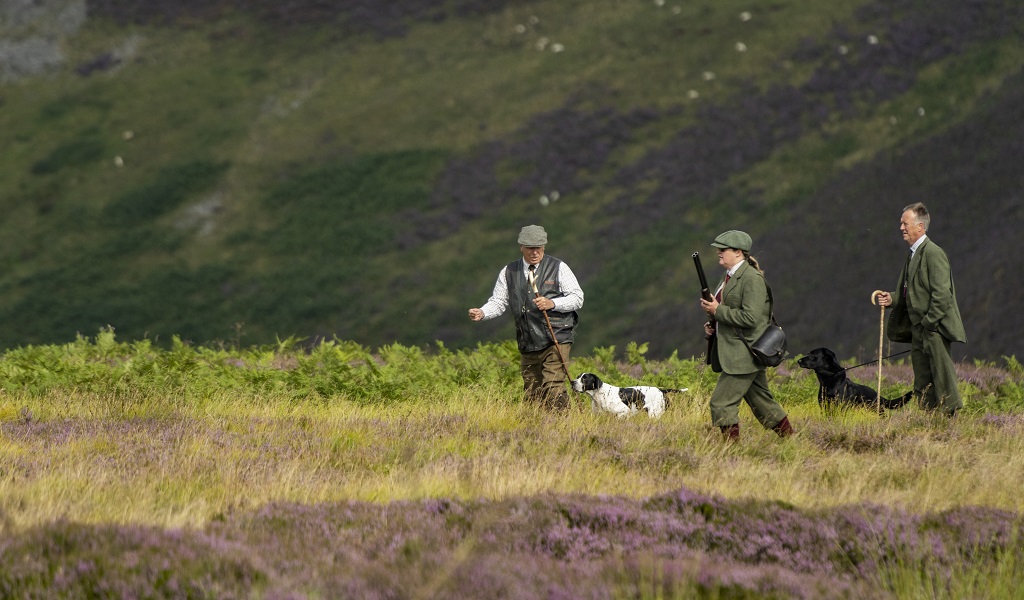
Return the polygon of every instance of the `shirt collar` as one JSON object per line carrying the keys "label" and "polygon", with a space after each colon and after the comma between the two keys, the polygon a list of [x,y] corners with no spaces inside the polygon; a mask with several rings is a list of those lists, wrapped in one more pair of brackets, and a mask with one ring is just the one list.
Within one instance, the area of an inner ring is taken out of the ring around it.
{"label": "shirt collar", "polygon": [[737,271],[747,262],[744,260],[739,262],[726,272],[730,278],[735,276]]}
{"label": "shirt collar", "polygon": [[912,257],[916,252],[916,251],[920,246],[927,239],[927,235],[922,235],[910,248],[911,253]]}

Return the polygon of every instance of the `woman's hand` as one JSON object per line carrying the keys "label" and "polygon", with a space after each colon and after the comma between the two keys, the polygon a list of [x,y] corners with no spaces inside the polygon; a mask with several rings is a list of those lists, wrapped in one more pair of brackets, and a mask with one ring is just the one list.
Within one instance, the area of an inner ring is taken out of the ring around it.
{"label": "woman's hand", "polygon": [[718,308],[720,304],[717,300],[712,299],[710,301],[702,298],[700,302],[702,308],[710,317],[714,317]]}

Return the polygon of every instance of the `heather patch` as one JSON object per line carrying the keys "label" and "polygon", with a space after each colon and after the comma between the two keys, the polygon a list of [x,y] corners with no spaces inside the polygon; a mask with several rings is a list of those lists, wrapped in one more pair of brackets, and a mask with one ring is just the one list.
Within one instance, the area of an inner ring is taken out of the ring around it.
{"label": "heather patch", "polygon": [[156,581],[155,597],[242,597],[256,593],[274,597],[308,597],[350,594],[371,598],[412,598],[430,590],[432,596],[475,598],[609,598],[639,588],[661,589],[668,598],[692,593],[748,597],[826,598],[889,597],[886,577],[896,567],[957,586],[952,568],[982,570],[1020,558],[1021,518],[1016,512],[967,507],[922,515],[867,503],[811,512],[776,502],[738,501],[681,489],[645,499],[551,494],[498,501],[421,500],[380,504],[349,502],[308,505],[274,503],[252,510],[229,511],[197,530],[160,530],[135,526],[81,525],[59,522],[8,535],[0,547],[0,587],[18,596],[42,589],[58,589],[65,593],[140,593],[140,585]]}
{"label": "heather patch", "polygon": [[569,413],[552,413],[521,403],[515,350],[509,343],[456,352],[389,346],[375,351],[337,340],[306,348],[287,340],[273,347],[199,348],[177,341],[166,351],[145,342],[120,343],[109,329],[91,340],[11,350],[0,361],[0,594],[145,597],[586,598],[641,597],[900,597],[943,589],[946,597],[1006,596],[1019,574],[1021,436],[1019,364],[959,366],[974,375],[964,388],[983,390],[994,400],[950,420],[909,406],[880,418],[871,411],[819,412],[814,376],[789,364],[772,371],[769,383],[789,412],[799,434],[781,441],[743,410],[741,443],[725,444],[708,422],[707,403],[715,378],[700,360],[648,361],[645,345],[630,344],[622,357],[611,347],[573,358],[572,370],[597,369],[617,384],[646,383],[692,390],[676,397],[661,420],[620,420],[591,413],[583,398]]}

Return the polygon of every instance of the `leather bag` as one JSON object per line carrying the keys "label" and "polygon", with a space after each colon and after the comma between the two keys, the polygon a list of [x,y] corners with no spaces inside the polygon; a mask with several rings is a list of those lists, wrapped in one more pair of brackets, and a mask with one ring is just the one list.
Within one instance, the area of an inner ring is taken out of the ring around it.
{"label": "leather bag", "polygon": [[752,355],[755,363],[760,366],[769,367],[779,366],[787,355],[787,341],[785,332],[774,317],[774,304],[771,287],[766,283],[770,305],[771,322],[767,328],[754,344],[748,343],[745,337],[737,331],[741,339],[748,348]]}

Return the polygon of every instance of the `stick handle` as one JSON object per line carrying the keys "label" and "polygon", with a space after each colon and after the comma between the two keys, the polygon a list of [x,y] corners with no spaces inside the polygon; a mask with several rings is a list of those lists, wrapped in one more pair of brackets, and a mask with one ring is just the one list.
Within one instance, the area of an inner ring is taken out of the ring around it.
{"label": "stick handle", "polygon": [[[882,368],[884,337],[884,328],[885,306],[879,305],[880,309],[878,358],[877,381],[877,411],[881,412],[881,390]],[[883,292],[880,290],[875,290],[871,296],[872,303],[877,305],[877,296]]]}

